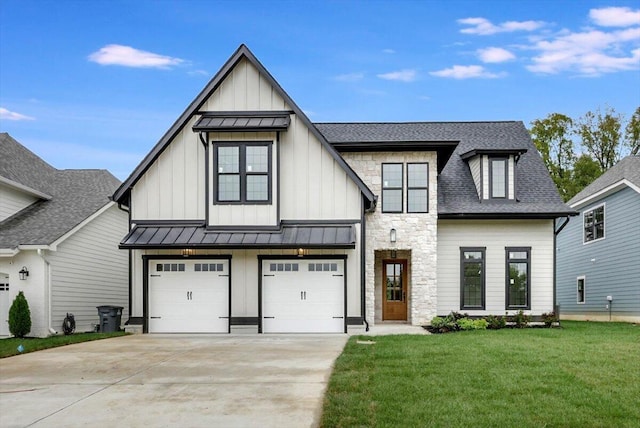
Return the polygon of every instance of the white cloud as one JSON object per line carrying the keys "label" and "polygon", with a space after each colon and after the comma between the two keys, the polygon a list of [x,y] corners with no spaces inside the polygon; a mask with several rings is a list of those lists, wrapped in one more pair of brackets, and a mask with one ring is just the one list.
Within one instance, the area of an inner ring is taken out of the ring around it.
{"label": "white cloud", "polygon": [[526,31],[533,31],[542,27],[546,24],[541,21],[508,21],[496,25],[487,19],[479,17],[472,17],[456,20],[459,24],[471,26],[466,28],[461,29],[460,32],[466,34],[489,35],[505,32]]}
{"label": "white cloud", "polygon": [[88,56],[88,60],[103,65],[116,65],[139,68],[161,68],[165,69],[182,64],[186,61],[179,58],[175,58],[140,50],[127,46],[112,44],[106,46]]}
{"label": "white cloud", "polygon": [[563,34],[549,40],[538,40],[531,48],[540,52],[532,58],[533,63],[526,68],[533,72],[547,74],[556,74],[562,72],[575,72],[582,75],[595,76],[605,73],[640,69],[640,49],[631,49],[627,44],[640,42],[640,28],[629,28],[622,30],[607,32],[592,30],[583,32]]}
{"label": "white cloud", "polygon": [[348,73],[346,74],[342,74],[337,76],[336,75],[334,79],[338,81],[347,82],[354,82],[362,80],[364,77],[364,73]]}
{"label": "white cloud", "polygon": [[16,121],[31,120],[35,120],[35,118],[28,116],[15,112],[13,112],[5,108],[0,107],[0,119],[7,120]]}
{"label": "white cloud", "polygon": [[389,80],[407,82],[411,82],[415,80],[417,76],[416,70],[412,69],[403,70],[392,72],[382,74],[378,74],[377,77],[385,80]]}
{"label": "white cloud", "polygon": [[624,27],[636,25],[640,25],[640,9],[636,10],[632,10],[627,7],[605,7],[607,8],[595,9],[590,9],[589,16],[596,25],[608,27]]}
{"label": "white cloud", "polygon": [[515,59],[515,55],[511,52],[505,49],[497,47],[491,47],[477,50],[477,53],[480,60],[485,63],[499,63],[504,62]]}
{"label": "white cloud", "polygon": [[391,49],[383,49],[383,51],[382,52],[386,54],[395,54],[396,52],[395,50]]}
{"label": "white cloud", "polygon": [[205,71],[207,70],[201,70],[200,69],[196,70],[188,71],[187,74],[191,76],[209,76],[209,72]]}
{"label": "white cloud", "polygon": [[458,65],[454,65],[453,67],[437,71],[430,72],[431,75],[441,77],[458,79],[481,78],[497,78],[505,76],[505,73],[500,73],[498,74],[487,71],[484,67],[477,65],[464,66]]}

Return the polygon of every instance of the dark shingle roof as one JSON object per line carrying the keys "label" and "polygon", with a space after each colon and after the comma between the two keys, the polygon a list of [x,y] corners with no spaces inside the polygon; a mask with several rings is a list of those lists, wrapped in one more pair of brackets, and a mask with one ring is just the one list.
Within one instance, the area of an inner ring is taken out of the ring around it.
{"label": "dark shingle roof", "polygon": [[57,170],[25,148],[7,134],[3,132],[0,136],[0,151],[3,155],[0,159],[0,176],[41,191],[51,196],[51,200],[40,200],[22,211],[0,223],[0,248],[14,248],[20,245],[46,245],[50,244],[82,222],[109,202],[109,197],[120,184],[119,180],[106,170]]}
{"label": "dark shingle roof", "polygon": [[[551,217],[575,213],[561,199],[523,123],[518,121],[506,121],[502,122],[425,122],[403,123],[320,123],[316,125],[330,143],[340,145],[341,143],[402,142],[413,141],[434,142],[457,141],[458,145],[439,177],[438,190],[438,212],[441,217],[453,217],[494,216]],[[468,165],[460,156],[472,150],[501,150],[526,151],[519,160],[516,175],[517,189],[516,196],[519,202],[515,203],[486,201],[480,202]]]}
{"label": "dark shingle roof", "polygon": [[636,186],[640,187],[640,155],[630,155],[621,160],[615,165],[573,197],[568,203],[570,205],[589,197],[606,188],[625,179]]}

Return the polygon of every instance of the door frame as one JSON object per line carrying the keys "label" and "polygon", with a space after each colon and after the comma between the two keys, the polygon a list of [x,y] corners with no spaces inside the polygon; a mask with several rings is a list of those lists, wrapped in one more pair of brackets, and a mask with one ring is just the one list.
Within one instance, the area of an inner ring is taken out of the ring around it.
{"label": "door frame", "polygon": [[142,255],[143,265],[143,333],[149,333],[148,329],[149,327],[149,263],[153,260],[227,260],[229,268],[228,287],[228,307],[229,319],[227,333],[231,333],[231,306],[232,292],[231,288],[232,280],[232,259],[231,255],[197,255],[193,256],[171,255],[164,255],[160,254],[152,255],[147,255]]}
{"label": "door frame", "polygon": [[[382,259],[381,263],[382,277],[381,287],[382,297],[382,321],[408,321],[409,308],[408,299],[409,292],[408,273],[407,274],[408,266],[408,259],[392,258]],[[402,264],[402,274],[401,274],[403,298],[405,307],[405,315],[404,319],[398,320],[394,320],[386,319],[386,305],[387,301],[386,294],[386,266],[389,264]]]}

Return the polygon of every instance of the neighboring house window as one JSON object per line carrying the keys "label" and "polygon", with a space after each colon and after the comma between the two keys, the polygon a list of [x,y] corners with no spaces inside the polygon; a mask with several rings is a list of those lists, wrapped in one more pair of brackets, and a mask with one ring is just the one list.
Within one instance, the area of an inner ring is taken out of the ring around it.
{"label": "neighboring house window", "polygon": [[585,286],[586,280],[585,276],[582,276],[577,278],[577,303],[580,304],[584,304],[586,300],[585,290]]}
{"label": "neighboring house window", "polygon": [[506,309],[530,309],[530,247],[522,248],[506,248],[506,267],[507,273],[506,296]]}
{"label": "neighboring house window", "polygon": [[269,203],[271,194],[271,143],[244,143],[234,144],[224,143],[215,145],[214,156],[214,162],[216,174],[215,184],[216,188],[215,201],[225,203]]}
{"label": "neighboring house window", "polygon": [[604,204],[591,210],[584,212],[584,243],[593,241],[604,238],[605,230],[605,217]]}
{"label": "neighboring house window", "polygon": [[382,163],[382,212],[389,213],[403,213],[403,163]]}
{"label": "neighboring house window", "polygon": [[461,248],[461,309],[485,309],[485,248]]}
{"label": "neighboring house window", "polygon": [[428,213],[428,163],[407,163],[407,213]]}
{"label": "neighboring house window", "polygon": [[490,198],[505,199],[507,198],[508,181],[508,159],[502,158],[490,158]]}

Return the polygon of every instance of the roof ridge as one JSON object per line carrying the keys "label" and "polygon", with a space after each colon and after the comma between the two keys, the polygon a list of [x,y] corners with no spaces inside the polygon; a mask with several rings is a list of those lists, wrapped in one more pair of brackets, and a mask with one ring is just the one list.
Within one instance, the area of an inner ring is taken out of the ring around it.
{"label": "roof ridge", "polygon": [[441,123],[445,124],[478,123],[518,123],[523,122],[520,120],[496,120],[492,121],[407,121],[399,122],[395,121],[377,122],[334,122],[312,122],[316,125],[330,125],[371,124],[379,124],[383,125],[394,124],[432,124]]}

